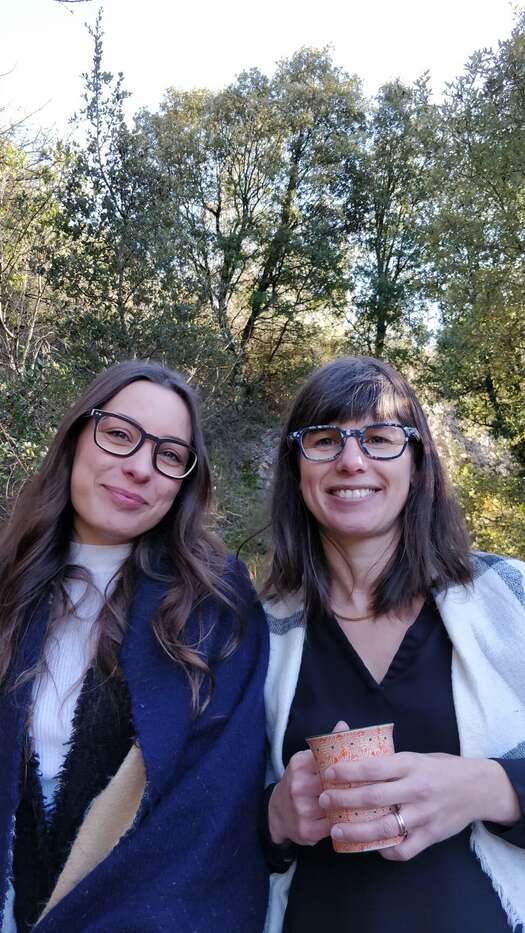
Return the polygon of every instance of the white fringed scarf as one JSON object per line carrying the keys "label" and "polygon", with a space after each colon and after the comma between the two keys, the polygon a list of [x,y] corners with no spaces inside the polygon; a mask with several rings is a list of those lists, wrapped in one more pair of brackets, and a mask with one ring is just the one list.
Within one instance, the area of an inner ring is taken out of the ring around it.
{"label": "white fringed scarf", "polygon": [[[525,758],[525,564],[488,555],[476,555],[476,577],[473,590],[454,586],[445,596],[436,595],[436,603],[453,644],[452,665],[452,687],[462,754],[469,757]],[[471,843],[484,871],[489,875],[513,929],[520,923],[525,924],[525,851],[490,833],[481,822],[473,825]]]}

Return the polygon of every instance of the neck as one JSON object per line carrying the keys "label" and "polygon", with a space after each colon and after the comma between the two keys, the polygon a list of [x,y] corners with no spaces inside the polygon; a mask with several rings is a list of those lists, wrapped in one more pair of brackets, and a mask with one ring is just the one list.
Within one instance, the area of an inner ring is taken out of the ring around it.
{"label": "neck", "polygon": [[396,528],[395,532],[390,532],[379,539],[375,538],[354,540],[346,538],[342,541],[323,535],[323,546],[331,577],[331,597],[332,607],[350,616],[363,617],[371,616],[370,606],[374,587],[378,579],[392,555],[398,542],[398,533]]}

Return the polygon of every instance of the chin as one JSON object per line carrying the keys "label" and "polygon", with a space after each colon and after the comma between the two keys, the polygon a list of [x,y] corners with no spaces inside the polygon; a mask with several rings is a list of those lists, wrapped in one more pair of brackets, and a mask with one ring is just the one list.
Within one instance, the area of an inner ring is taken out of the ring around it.
{"label": "chin", "polygon": [[354,541],[376,539],[383,539],[391,533],[391,528],[387,527],[380,527],[362,526],[352,525],[354,526],[333,527],[328,527],[327,532],[335,537],[349,541]]}
{"label": "chin", "polygon": [[119,529],[112,528],[108,529],[100,530],[100,538],[105,541],[108,545],[121,545],[130,543],[140,532],[136,534],[125,529]]}

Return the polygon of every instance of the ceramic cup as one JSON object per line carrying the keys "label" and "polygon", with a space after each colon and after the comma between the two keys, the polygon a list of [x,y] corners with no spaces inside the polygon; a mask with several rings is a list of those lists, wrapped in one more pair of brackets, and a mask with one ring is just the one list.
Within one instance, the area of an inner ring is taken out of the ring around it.
{"label": "ceramic cup", "polygon": [[[393,723],[384,724],[314,736],[306,739],[318,766],[323,789],[358,786],[358,783],[342,785],[324,780],[323,775],[328,767],[337,763],[387,755],[394,754],[393,733]],[[327,817],[331,826],[345,822],[364,822],[373,820],[390,812],[395,812],[394,806],[374,809],[340,809],[328,812]],[[352,853],[378,850],[399,844],[403,839],[402,835],[370,842],[355,843],[332,839],[335,852]]]}

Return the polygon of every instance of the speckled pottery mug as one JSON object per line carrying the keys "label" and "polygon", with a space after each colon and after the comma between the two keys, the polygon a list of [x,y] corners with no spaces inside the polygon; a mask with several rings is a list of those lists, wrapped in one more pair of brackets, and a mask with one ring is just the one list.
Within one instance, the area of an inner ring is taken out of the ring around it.
{"label": "speckled pottery mug", "polygon": [[[358,783],[344,785],[324,780],[322,776],[328,767],[337,763],[393,754],[395,750],[393,740],[393,723],[390,723],[314,736],[306,739],[318,766],[323,789],[358,786]],[[362,808],[358,809],[340,809],[326,812],[331,826],[345,822],[365,822],[373,820],[390,812],[395,812],[395,808],[391,806],[373,809]],[[402,834],[394,837],[370,842],[356,843],[339,840],[332,840],[335,851],[341,853],[352,853],[378,850],[399,844],[403,839]]]}

